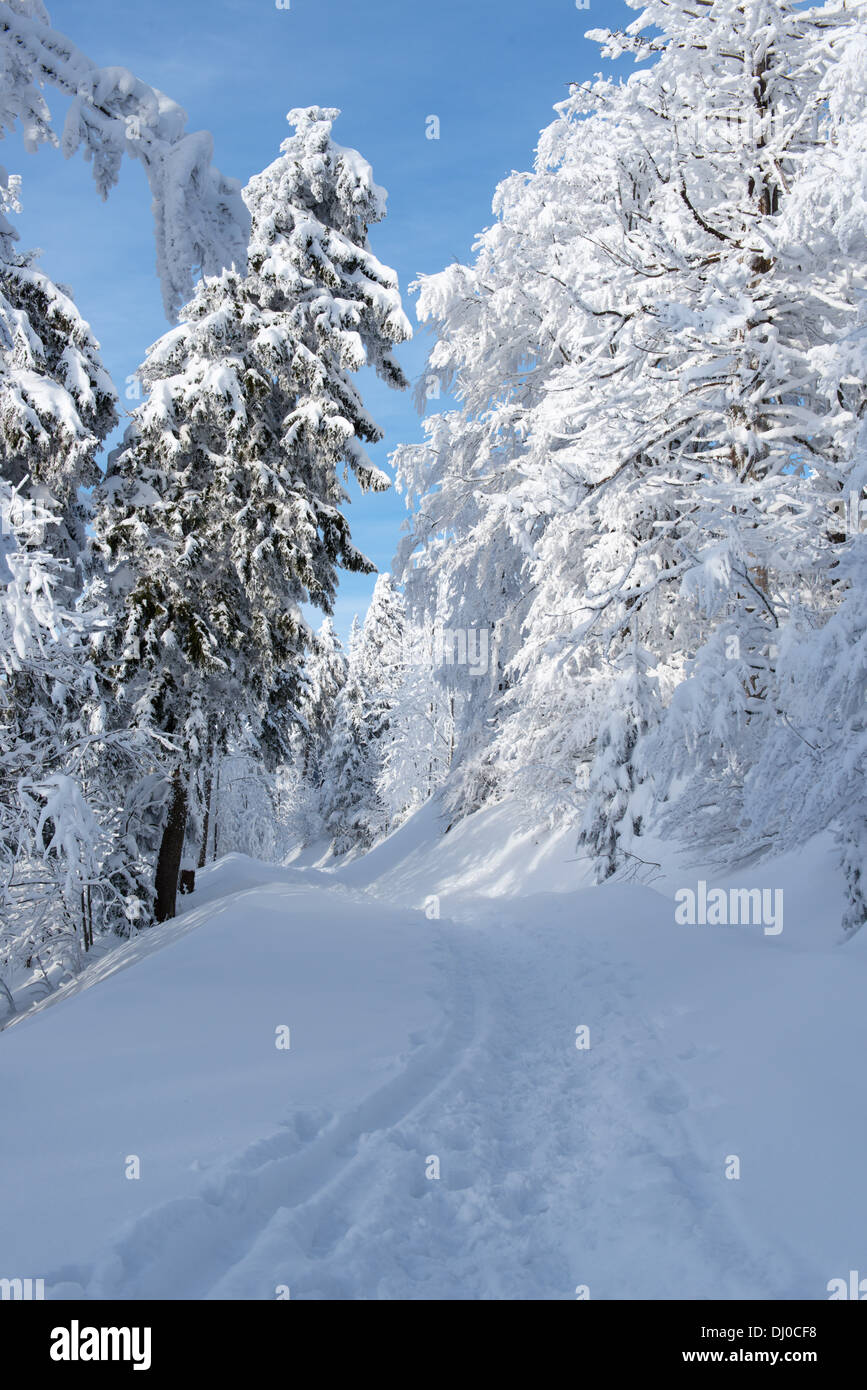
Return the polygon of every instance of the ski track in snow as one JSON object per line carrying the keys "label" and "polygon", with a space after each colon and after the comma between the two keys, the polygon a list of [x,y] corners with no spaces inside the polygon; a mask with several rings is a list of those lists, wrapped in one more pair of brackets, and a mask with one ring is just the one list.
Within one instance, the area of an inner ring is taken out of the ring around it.
{"label": "ski track in snow", "polygon": [[[169,1287],[178,1298],[273,1299],[278,1285],[289,1286],[292,1299],[574,1299],[578,1285],[588,1285],[591,1298],[786,1298],[804,1293],[792,1283],[798,1260],[783,1250],[768,1251],[742,1227],[729,1188],[694,1138],[695,1107],[702,1105],[669,1070],[658,1031],[637,1007],[629,965],[608,959],[600,938],[560,927],[503,925],[488,907],[467,922],[426,923],[436,933],[446,1027],[437,1041],[417,1044],[399,1074],[344,1115],[303,1110],[281,1130],[249,1148],[222,1177],[205,1182],[199,1194],[159,1206],[132,1224],[100,1263],[78,1273],[85,1298],[162,1298]],[[585,1022],[592,1031],[589,1051],[575,1048],[575,1028]],[[426,1177],[426,1163],[435,1154],[440,1162],[440,1179]],[[69,1293],[69,1271],[53,1296]]]}

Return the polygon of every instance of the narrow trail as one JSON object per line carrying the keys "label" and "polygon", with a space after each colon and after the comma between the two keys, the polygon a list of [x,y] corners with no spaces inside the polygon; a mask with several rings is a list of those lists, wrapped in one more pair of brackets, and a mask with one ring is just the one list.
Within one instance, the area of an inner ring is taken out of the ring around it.
{"label": "narrow trail", "polygon": [[[600,936],[558,926],[496,922],[489,908],[470,921],[434,923],[446,1026],[437,1039],[417,1043],[397,1075],[348,1113],[296,1112],[283,1129],[250,1147],[220,1179],[206,1183],[196,1196],[167,1203],[138,1220],[84,1281],[88,1298],[159,1298],[169,1282],[181,1298],[268,1298],[285,1285],[294,1299],[574,1299],[583,1284],[592,1298],[765,1298],[790,1296],[792,1261],[762,1248],[742,1230],[717,1162],[696,1138],[691,1098],[667,1066],[659,1036],[638,1005],[634,970],[609,952]],[[590,1028],[590,1048],[575,1048],[577,1026]]]}

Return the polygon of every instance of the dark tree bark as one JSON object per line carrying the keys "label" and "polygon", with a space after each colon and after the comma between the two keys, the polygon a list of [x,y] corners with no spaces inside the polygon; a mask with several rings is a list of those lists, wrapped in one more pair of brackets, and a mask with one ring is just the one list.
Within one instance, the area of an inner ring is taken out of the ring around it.
{"label": "dark tree bark", "polygon": [[200,849],[197,868],[202,869],[206,866],[209,837],[212,792],[213,776],[212,764],[205,778],[203,801],[204,806],[203,822]]}
{"label": "dark tree bark", "polygon": [[220,786],[222,762],[218,759],[214,776],[214,790],[212,814],[213,826],[213,858],[215,862],[219,857],[218,846],[219,813],[220,799]]}
{"label": "dark tree bark", "polygon": [[157,863],[155,882],[156,895],[155,914],[157,922],[167,921],[176,915],[176,902],[180,868],[184,845],[187,816],[187,795],[185,783],[181,774],[177,773],[174,778],[168,817],[163,833]]}

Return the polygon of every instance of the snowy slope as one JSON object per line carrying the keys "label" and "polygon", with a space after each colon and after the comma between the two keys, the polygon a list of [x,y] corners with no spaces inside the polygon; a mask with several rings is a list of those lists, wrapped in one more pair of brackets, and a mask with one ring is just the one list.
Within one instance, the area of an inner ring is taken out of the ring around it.
{"label": "snowy slope", "polygon": [[[47,1278],[55,1296],[270,1298],[287,1285],[293,1298],[573,1298],[580,1284],[595,1298],[825,1298],[827,1281],[863,1264],[865,1113],[857,1080],[866,1042],[867,939],[836,945],[838,912],[823,846],[762,873],[786,887],[786,930],[772,938],[756,928],[677,927],[670,896],[633,883],[581,889],[570,843],[519,836],[501,807],[432,839],[431,810],[368,857],[331,872],[303,864],[282,870],[234,856],[206,872],[192,908],[179,923],[115,954],[84,987],[4,1032],[0,1040],[4,1127],[0,1191],[26,1170],[34,1199],[2,1217],[3,1274]],[[124,1178],[124,1159],[134,1153],[143,1161],[140,1181]],[[57,1055],[68,1058],[69,1086],[57,1094]],[[273,1046],[280,1023],[292,1028],[289,1052]],[[724,1177],[731,1155],[740,1158],[740,1180]],[[580,1025],[590,1028],[590,1049],[574,1046]]]}

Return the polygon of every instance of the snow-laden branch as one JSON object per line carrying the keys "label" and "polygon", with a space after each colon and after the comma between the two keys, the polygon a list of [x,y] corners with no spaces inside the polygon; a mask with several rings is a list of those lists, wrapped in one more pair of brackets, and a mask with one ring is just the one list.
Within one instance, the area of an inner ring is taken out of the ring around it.
{"label": "snow-laden branch", "polygon": [[[185,132],[187,114],[178,104],[121,67],[99,68],[65,37],[52,29],[42,0],[0,0],[0,132],[20,126],[26,148],[33,152],[42,144],[58,145],[69,158],[81,147],[92,164],[97,191],[104,199],[117,182],[124,154],[142,161],[153,197],[158,272],[167,316],[173,319],[178,308],[191,297],[194,273],[216,274],[233,263],[243,272],[250,222],[237,181],[226,177],[212,164],[213,142],[209,132]],[[55,133],[42,89],[49,84],[72,99],[60,140]]]}

